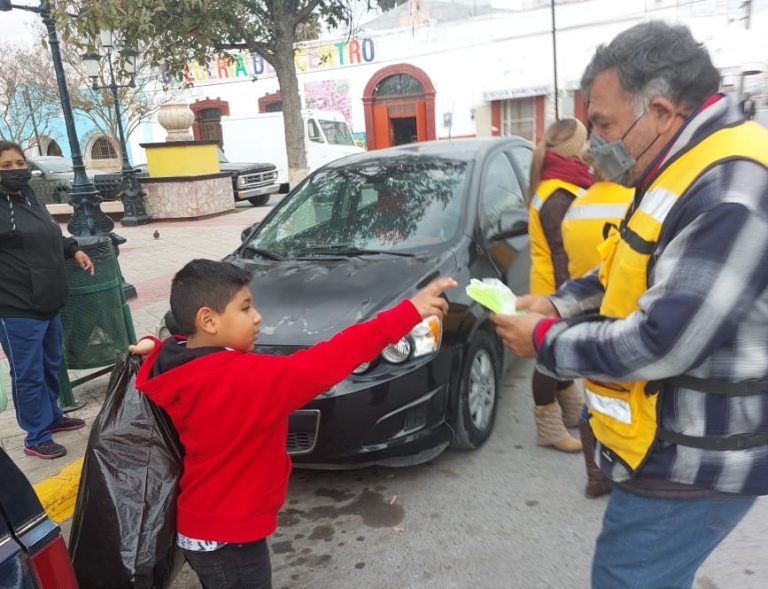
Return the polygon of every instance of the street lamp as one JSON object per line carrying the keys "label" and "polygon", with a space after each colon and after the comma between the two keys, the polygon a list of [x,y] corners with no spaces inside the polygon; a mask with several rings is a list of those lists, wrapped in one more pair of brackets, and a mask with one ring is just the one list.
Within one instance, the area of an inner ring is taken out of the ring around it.
{"label": "street lamp", "polygon": [[[120,190],[120,194],[124,209],[124,215],[120,221],[123,226],[135,226],[149,222],[150,218],[145,209],[144,198],[145,194],[136,176],[136,172],[130,164],[127,152],[127,145],[122,120],[118,91],[122,88],[135,88],[135,60],[137,52],[127,49],[123,49],[119,52],[123,58],[123,73],[129,75],[129,82],[125,84],[116,84],[113,57],[113,51],[115,47],[115,36],[111,30],[102,30],[99,35],[99,43],[105,55],[92,51],[82,56],[87,76],[91,78],[93,90],[109,89],[112,95],[119,137],[122,160],[122,178]],[[100,85],[99,81],[101,74],[101,60],[103,56],[108,64],[109,80],[107,85]]]}

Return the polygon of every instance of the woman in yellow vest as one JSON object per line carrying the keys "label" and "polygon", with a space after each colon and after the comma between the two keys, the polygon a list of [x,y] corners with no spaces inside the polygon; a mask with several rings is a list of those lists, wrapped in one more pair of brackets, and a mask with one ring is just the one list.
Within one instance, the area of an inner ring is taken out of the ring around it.
{"label": "woman in yellow vest", "polygon": [[[545,132],[535,151],[531,167],[530,182],[529,230],[531,255],[531,292],[540,295],[550,295],[570,277],[568,256],[563,244],[561,224],[572,202],[593,184],[593,177],[588,167],[581,157],[587,146],[587,132],[582,123],[575,119],[564,119],[554,123]],[[583,400],[573,381],[558,381],[535,370],[532,385],[535,406],[534,413],[537,431],[537,445],[548,445],[565,452],[579,452],[582,444],[568,433],[566,427],[578,427]]]}
{"label": "woman in yellow vest", "polygon": [[[634,194],[634,190],[611,182],[599,181],[572,202],[563,220],[561,227],[563,243],[568,259],[568,270],[571,278],[578,278],[597,268],[602,261],[598,246],[604,242],[607,231],[611,226],[618,227]],[[610,492],[613,483],[600,471],[594,460],[595,438],[588,424],[586,410],[581,415],[579,426],[586,468],[587,480],[585,495],[589,498],[595,498]]]}

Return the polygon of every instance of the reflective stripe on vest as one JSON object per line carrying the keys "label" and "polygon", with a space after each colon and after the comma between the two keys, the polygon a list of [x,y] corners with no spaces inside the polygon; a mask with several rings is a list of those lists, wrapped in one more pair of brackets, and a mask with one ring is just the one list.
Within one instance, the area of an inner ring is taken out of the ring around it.
{"label": "reflective stripe on vest", "polygon": [[531,200],[529,208],[529,230],[531,257],[530,284],[530,291],[534,294],[545,295],[552,294],[555,290],[555,281],[554,268],[552,262],[552,254],[541,224],[539,213],[550,196],[559,189],[563,189],[577,197],[584,193],[584,189],[575,184],[555,179],[548,179],[541,182]]}
{"label": "reflective stripe on vest", "polygon": [[[719,162],[735,159],[752,160],[768,168],[768,131],[752,121],[715,132],[668,165],[653,182],[635,210],[618,231],[613,231],[601,248],[603,259],[601,275],[606,291],[600,310],[601,314],[622,319],[637,311],[639,298],[647,289],[647,274],[650,257],[656,246],[664,222],[669,212],[701,174]],[[643,381],[612,383],[599,382],[587,379],[585,385],[587,402],[590,408],[590,423],[597,439],[632,472],[643,464],[659,434],[658,388]],[[719,439],[713,441],[704,437],[701,445],[723,450],[735,448]],[[688,436],[678,436],[673,443],[692,444]]]}
{"label": "reflective stripe on vest", "polygon": [[561,227],[563,243],[568,259],[569,276],[573,278],[582,276],[597,267],[602,260],[598,249],[605,238],[604,229],[607,224],[618,226],[625,213],[634,193],[633,189],[609,182],[597,182],[572,202],[563,220]]}

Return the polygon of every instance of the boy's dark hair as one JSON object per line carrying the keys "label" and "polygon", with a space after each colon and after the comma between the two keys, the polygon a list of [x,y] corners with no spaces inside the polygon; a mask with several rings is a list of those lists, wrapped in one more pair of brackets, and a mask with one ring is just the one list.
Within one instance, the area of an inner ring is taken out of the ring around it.
{"label": "boy's dark hair", "polygon": [[196,332],[195,318],[200,308],[207,307],[221,314],[238,291],[249,284],[251,277],[248,272],[230,263],[201,259],[196,259],[188,263],[174,276],[171,288],[170,305],[179,335],[190,336]]}
{"label": "boy's dark hair", "polygon": [[0,154],[6,151],[13,150],[19,152],[26,161],[26,157],[22,148],[19,144],[10,141],[0,140]]}

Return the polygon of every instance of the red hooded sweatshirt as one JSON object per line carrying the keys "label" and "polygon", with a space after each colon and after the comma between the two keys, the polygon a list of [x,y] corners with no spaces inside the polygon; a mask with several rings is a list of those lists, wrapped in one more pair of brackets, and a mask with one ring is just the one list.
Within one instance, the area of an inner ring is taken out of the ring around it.
{"label": "red hooded sweatshirt", "polygon": [[289,414],[347,377],[355,367],[376,357],[387,344],[396,343],[422,320],[411,301],[404,301],[394,308],[380,313],[375,319],[348,327],[329,340],[288,356],[274,356],[215,348],[154,376],[153,368],[159,357],[184,347],[183,340],[169,339],[155,349],[142,365],[137,376],[136,387],[167,412],[176,428],[185,450],[178,502],[177,531],[186,536],[204,540],[241,543],[259,540],[271,534],[277,527],[277,515],[284,502],[291,465],[286,446]]}

